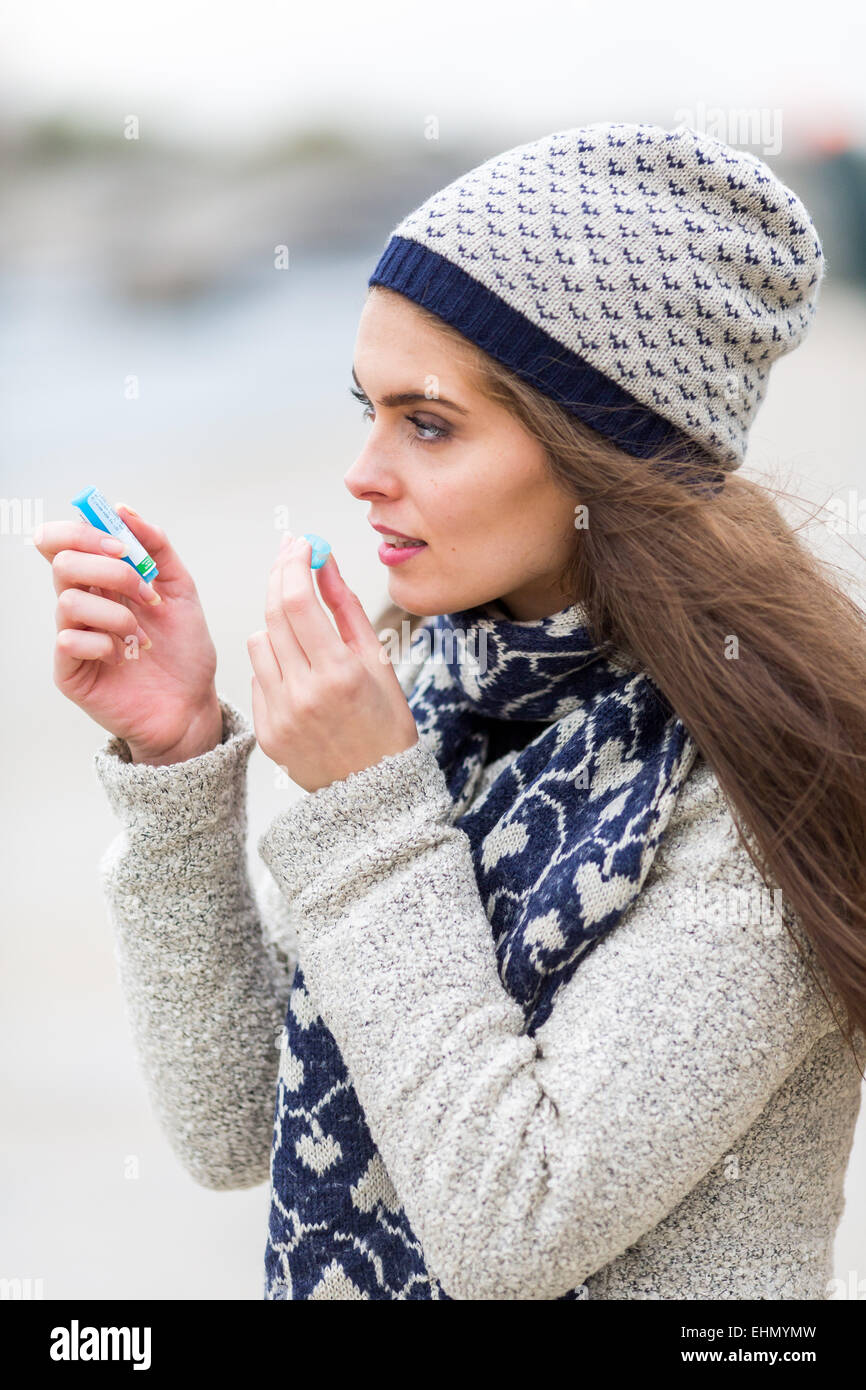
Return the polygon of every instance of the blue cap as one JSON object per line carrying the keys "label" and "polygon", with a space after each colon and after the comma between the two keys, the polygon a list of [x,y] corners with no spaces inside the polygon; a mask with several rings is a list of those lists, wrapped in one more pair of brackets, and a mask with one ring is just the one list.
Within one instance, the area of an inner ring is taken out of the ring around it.
{"label": "blue cap", "polygon": [[304,538],[309,541],[312,547],[311,564],[311,569],[315,570],[322,567],[331,551],[331,548],[328,542],[314,533],[304,533]]}

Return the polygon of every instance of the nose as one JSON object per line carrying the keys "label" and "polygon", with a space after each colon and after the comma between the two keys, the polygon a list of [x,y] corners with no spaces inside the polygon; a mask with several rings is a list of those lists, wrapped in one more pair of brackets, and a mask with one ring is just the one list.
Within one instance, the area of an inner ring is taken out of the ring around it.
{"label": "nose", "polygon": [[352,496],[359,500],[398,496],[402,490],[398,470],[388,461],[387,454],[369,438],[359,455],[344,475],[344,484]]}

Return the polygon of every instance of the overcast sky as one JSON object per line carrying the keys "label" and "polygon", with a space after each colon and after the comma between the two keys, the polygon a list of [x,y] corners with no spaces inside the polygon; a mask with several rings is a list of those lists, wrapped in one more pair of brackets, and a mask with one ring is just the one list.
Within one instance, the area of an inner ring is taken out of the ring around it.
{"label": "overcast sky", "polygon": [[273,0],[140,0],[4,0],[0,29],[0,107],[7,118],[42,112],[89,113],[112,121],[131,113],[161,133],[240,143],[279,125],[322,118],[341,124],[415,130],[430,114],[438,117],[442,140],[468,129],[515,127],[531,139],[547,130],[592,120],[647,119],[674,126],[682,109],[696,112],[716,104],[781,110],[790,142],[796,142],[804,122],[848,128],[866,140],[865,30],[860,7],[835,0],[813,9],[733,0],[717,5],[618,0],[616,5],[513,0],[485,3],[457,0],[277,3]]}

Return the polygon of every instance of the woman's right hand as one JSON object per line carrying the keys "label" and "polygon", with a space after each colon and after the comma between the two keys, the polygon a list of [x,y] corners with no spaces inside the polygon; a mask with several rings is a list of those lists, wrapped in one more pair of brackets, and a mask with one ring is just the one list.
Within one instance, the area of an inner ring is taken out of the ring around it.
{"label": "woman's right hand", "polygon": [[131,564],[106,551],[107,534],[82,519],[43,523],[35,548],[51,563],[57,600],[54,682],[58,689],[107,731],[127,741],[133,761],[161,765],[183,761],[215,747],[222,739],[222,718],[215,687],[216,653],[193,581],[162,530],[120,505],[116,510],[157,564],[160,603],[145,602],[155,585],[143,582]]}

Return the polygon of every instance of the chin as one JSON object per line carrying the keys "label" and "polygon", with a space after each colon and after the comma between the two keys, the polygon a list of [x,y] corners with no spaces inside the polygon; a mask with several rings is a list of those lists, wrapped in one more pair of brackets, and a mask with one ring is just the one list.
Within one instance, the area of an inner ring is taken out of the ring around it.
{"label": "chin", "polygon": [[389,573],[388,592],[390,601],[414,615],[426,617],[463,611],[494,601],[497,593],[487,590],[462,590],[458,588],[439,588],[434,584],[412,584],[407,575],[405,580],[393,570]]}
{"label": "chin", "polygon": [[449,607],[443,604],[421,602],[417,600],[410,602],[392,596],[392,601],[412,616],[423,617],[430,617],[452,611]]}
{"label": "chin", "polygon": [[453,611],[460,605],[450,603],[450,595],[431,586],[405,584],[392,578],[387,587],[391,602],[406,610],[410,614],[422,617],[429,617]]}

